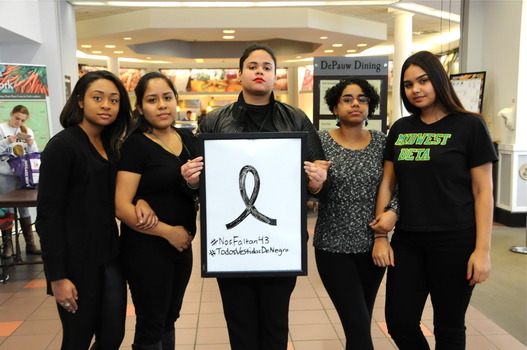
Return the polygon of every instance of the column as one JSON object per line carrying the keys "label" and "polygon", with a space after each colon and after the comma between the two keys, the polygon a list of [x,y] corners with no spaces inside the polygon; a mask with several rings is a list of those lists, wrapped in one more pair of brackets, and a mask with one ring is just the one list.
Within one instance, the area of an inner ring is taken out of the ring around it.
{"label": "column", "polygon": [[392,12],[395,18],[394,29],[394,43],[393,66],[392,93],[392,111],[391,120],[388,121],[390,126],[398,119],[403,116],[408,114],[402,105],[400,90],[401,73],[402,65],[407,57],[409,57],[412,53],[412,18],[413,14],[408,12],[390,9],[389,11]]}
{"label": "column", "polygon": [[113,73],[117,76],[119,76],[119,71],[120,67],[118,58],[116,58],[108,57],[107,62],[108,71],[112,72]]}

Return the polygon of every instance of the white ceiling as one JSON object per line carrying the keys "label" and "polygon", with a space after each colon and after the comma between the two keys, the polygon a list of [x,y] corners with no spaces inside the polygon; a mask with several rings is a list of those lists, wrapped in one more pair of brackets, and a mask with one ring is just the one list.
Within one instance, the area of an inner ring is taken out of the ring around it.
{"label": "white ceiling", "polygon": [[[203,58],[206,63],[235,63],[246,45],[255,41],[268,43],[275,51],[280,61],[317,56],[341,56],[347,54],[347,49],[357,49],[357,54],[370,47],[393,46],[394,16],[391,6],[334,6],[312,7],[248,8],[152,8],[97,6],[83,6],[75,6],[78,49],[89,55],[95,49],[103,52],[99,55],[186,64],[193,63],[195,58]],[[448,20],[417,14],[413,15],[413,42],[419,43],[460,28],[459,24]],[[421,5],[459,14],[461,0],[420,0]],[[434,52],[448,51],[457,47],[458,42],[431,47]],[[236,29],[235,40],[222,40],[222,29]],[[335,43],[344,44],[341,48],[330,47]],[[366,48],[356,47],[360,43],[369,44]],[[88,49],[82,48],[83,43],[93,45]],[[104,48],[108,44],[114,44],[115,48]],[[334,53],[323,53],[327,49],[333,49]],[[115,50],[122,50],[124,54],[114,54]],[[123,37],[132,37],[127,42]],[[320,39],[325,35],[329,39]]]}

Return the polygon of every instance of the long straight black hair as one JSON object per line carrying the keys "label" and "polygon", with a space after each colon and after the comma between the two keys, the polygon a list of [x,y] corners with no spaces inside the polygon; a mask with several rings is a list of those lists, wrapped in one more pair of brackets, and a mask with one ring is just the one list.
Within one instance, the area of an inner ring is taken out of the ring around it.
{"label": "long straight black hair", "polygon": [[421,115],[421,109],[412,104],[406,96],[404,84],[404,72],[412,65],[416,65],[423,69],[427,74],[434,89],[436,96],[436,101],[442,105],[450,114],[456,112],[478,114],[466,110],[463,106],[456,93],[444,68],[439,59],[433,54],[427,51],[420,51],[407,58],[403,64],[401,72],[400,91],[401,97],[406,110],[417,116]]}
{"label": "long straight black hair", "polygon": [[79,79],[61,112],[59,119],[62,126],[66,128],[78,125],[84,120],[84,110],[80,108],[79,101],[83,101],[86,93],[90,85],[95,81],[101,79],[105,79],[114,83],[119,92],[119,111],[116,119],[112,124],[105,126],[101,135],[105,137],[109,137],[110,145],[115,156],[118,159],[120,155],[120,151],[123,139],[130,126],[131,120],[131,108],[129,96],[124,86],[119,78],[109,71],[102,70],[98,71],[88,72]]}

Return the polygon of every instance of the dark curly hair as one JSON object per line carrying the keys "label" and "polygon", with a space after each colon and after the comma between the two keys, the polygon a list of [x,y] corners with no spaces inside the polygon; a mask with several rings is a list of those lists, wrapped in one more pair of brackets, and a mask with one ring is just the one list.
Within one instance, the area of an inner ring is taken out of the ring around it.
{"label": "dark curly hair", "polygon": [[[343,91],[348,85],[354,84],[359,86],[362,90],[365,96],[369,97],[370,101],[368,105],[368,118],[370,118],[375,110],[379,104],[380,98],[374,87],[370,83],[364,79],[360,78],[348,78],[346,79],[341,79],[338,83],[327,90],[324,97],[326,103],[332,113],[334,109],[338,104]],[[336,124],[340,127],[340,122]]]}

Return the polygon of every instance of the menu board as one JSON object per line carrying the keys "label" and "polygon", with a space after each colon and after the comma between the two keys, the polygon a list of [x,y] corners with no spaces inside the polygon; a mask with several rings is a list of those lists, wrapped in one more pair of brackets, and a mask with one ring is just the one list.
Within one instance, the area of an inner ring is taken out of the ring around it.
{"label": "menu board", "polygon": [[463,73],[450,75],[450,79],[456,93],[463,105],[465,109],[472,112],[481,113],[484,89],[485,78],[486,72],[476,72],[472,73]]}

